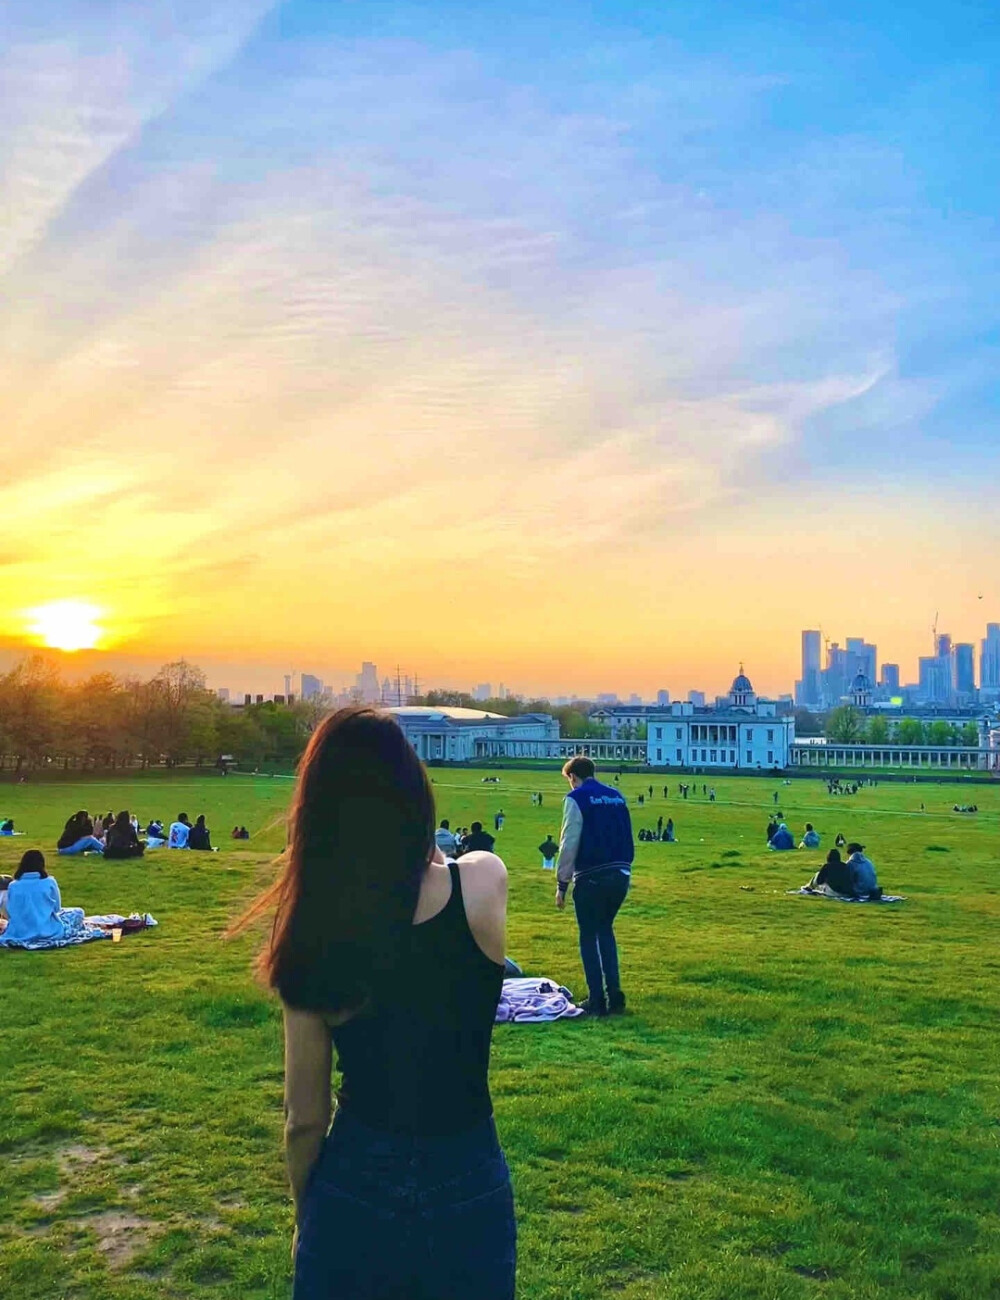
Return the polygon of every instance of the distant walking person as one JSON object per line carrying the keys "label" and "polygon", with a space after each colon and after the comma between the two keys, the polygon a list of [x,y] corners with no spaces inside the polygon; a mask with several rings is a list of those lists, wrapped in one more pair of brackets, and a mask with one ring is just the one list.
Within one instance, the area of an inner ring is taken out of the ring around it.
{"label": "distant walking person", "polygon": [[537,847],[542,856],[542,868],[548,870],[553,870],[555,866],[555,861],[559,846],[552,838],[551,834],[548,834],[546,840]]}
{"label": "distant walking person", "polygon": [[634,846],[628,802],[616,788],[597,782],[592,759],[577,755],[562,770],[572,789],[565,799],[559,850],[556,907],[563,910],[570,879],[574,885],[573,899],[579,930],[580,952],[590,996],[580,1004],[590,1014],[599,1016],[625,1011],[625,996],[621,988],[617,947],[613,929],[615,917],[629,890]]}
{"label": "distant walking person", "polygon": [[[503,980],[507,884],[504,863],[493,854],[478,853],[447,863],[435,843],[434,797],[425,771],[395,720],[371,709],[345,709],[328,717],[314,732],[301,763],[285,869],[277,884],[253,905],[243,923],[276,903],[277,915],[259,968],[283,1003],[285,1039],[285,1149],[297,1219],[293,1300],[370,1300],[421,1296],[441,1300],[515,1300],[516,1229],[509,1171],[497,1138],[488,1083],[491,1034]],[[333,1051],[341,1077],[336,1107],[330,1094]]]}
{"label": "distant walking person", "polygon": [[504,824],[505,814],[501,808],[495,815],[494,820],[494,830],[499,833],[502,829]]}

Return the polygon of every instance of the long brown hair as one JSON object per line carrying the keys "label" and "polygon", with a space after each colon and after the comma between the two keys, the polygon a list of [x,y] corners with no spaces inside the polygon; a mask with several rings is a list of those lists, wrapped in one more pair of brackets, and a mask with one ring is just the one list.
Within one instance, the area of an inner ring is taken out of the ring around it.
{"label": "long brown hair", "polygon": [[402,965],[422,879],[433,850],[435,821],[433,796],[425,770],[393,717],[370,708],[346,708],[330,716],[315,731],[300,762],[282,874],[273,886],[257,899],[235,929],[277,904],[270,939],[257,961],[259,974],[290,1006],[331,1013],[357,1010],[390,997],[394,980],[406,977]]}

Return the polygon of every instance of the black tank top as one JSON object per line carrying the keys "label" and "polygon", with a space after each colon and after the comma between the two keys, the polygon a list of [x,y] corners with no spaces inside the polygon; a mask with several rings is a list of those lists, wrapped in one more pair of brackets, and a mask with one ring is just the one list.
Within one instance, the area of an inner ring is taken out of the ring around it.
{"label": "black tank top", "polygon": [[337,1095],[341,1109],[373,1128],[417,1136],[434,1136],[461,1132],[489,1118],[492,1113],[488,1076],[491,1035],[505,968],[487,957],[475,941],[465,915],[458,864],[449,861],[451,892],[446,906],[428,921],[411,927],[397,1001],[372,1013],[361,1013],[332,1031],[343,1081]]}

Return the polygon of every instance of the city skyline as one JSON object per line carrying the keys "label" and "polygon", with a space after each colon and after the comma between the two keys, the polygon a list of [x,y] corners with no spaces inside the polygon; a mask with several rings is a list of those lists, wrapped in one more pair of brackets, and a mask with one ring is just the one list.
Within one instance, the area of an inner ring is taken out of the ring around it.
{"label": "city skyline", "polygon": [[906,666],[922,655],[935,608],[957,639],[969,641],[980,610],[1000,611],[1000,576],[986,558],[998,551],[995,304],[1000,296],[997,169],[981,165],[993,120],[1000,28],[980,3],[907,13],[874,4],[850,13],[777,3],[582,6],[321,5],[314,0],[146,0],[136,7],[9,0],[3,14],[0,287],[0,650],[14,656],[30,644],[101,645],[121,662],[199,661],[220,684],[310,665],[327,677],[362,662],[418,664],[426,681],[471,685],[500,677],[524,692],[725,688],[740,658],[769,695],[792,689],[802,626],[857,627]]}

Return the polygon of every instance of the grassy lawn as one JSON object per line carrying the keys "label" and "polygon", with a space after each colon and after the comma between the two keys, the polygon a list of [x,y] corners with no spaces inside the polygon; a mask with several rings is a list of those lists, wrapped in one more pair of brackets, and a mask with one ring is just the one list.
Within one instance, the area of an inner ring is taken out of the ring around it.
{"label": "grassy lawn", "polygon": [[[514,1174],[520,1233],[519,1295],[525,1299],[844,1300],[890,1297],[978,1300],[1000,1295],[1000,951],[1000,788],[884,784],[853,797],[829,797],[822,781],[717,780],[718,800],[662,798],[663,778],[626,776],[621,784],[632,795],[652,782],[657,796],[633,815],[636,827],[673,814],[680,843],[639,845],[632,892],[617,924],[630,1015],[609,1021],[497,1027],[491,1077],[499,1128]],[[38,954],[1,952],[3,1106],[0,1110],[0,1293],[12,1300],[51,1300],[55,1297],[288,1297],[291,1215],[282,1166],[280,1013],[248,976],[254,937],[223,943],[220,931],[270,875],[291,785],[286,779],[184,777],[0,787],[0,814],[13,816],[27,838],[0,844],[0,869],[9,871],[24,847],[50,848],[72,810],[131,806],[142,817],[206,813],[219,855],[158,854],[139,864],[50,858],[66,904],[97,911],[151,910],[161,928],[122,941]],[[556,773],[503,773],[501,786],[482,786],[478,772],[434,770],[439,813],[459,825],[508,813],[498,844],[512,877],[508,951],[530,972],[554,977],[583,995],[573,918],[553,910],[554,883],[534,848],[558,823],[563,784]],[[763,841],[774,789],[797,837],[810,819],[830,846],[837,831],[866,842],[884,888],[909,897],[901,907],[852,906],[784,894],[809,877],[824,853],[768,854]],[[252,830],[248,845],[227,839],[235,822]],[[970,798],[982,809],[974,818],[949,811]],[[544,791],[544,808],[530,806],[530,790]]]}

